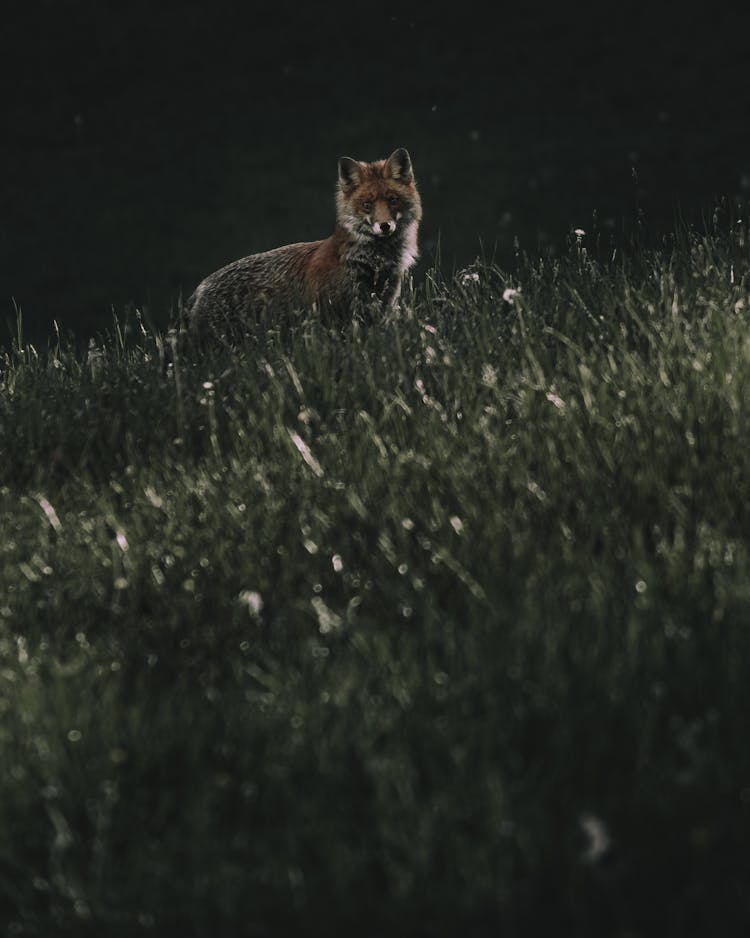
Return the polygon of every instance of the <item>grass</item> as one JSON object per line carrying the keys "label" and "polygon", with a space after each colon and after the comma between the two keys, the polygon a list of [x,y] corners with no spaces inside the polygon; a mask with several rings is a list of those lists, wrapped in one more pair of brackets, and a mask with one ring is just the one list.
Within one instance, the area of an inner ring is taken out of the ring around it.
{"label": "grass", "polygon": [[750,703],[750,268],[746,224],[733,218],[613,257],[584,235],[556,262],[520,256],[511,274],[482,262],[446,280],[433,270],[399,316],[333,327],[305,314],[261,322],[240,346],[167,356],[168,339],[134,322],[132,335],[119,323],[82,353],[63,339],[39,353],[19,336],[3,357],[0,385],[0,917],[8,935],[316,935],[557,934],[629,936],[744,933],[749,924],[750,755],[746,726]]}

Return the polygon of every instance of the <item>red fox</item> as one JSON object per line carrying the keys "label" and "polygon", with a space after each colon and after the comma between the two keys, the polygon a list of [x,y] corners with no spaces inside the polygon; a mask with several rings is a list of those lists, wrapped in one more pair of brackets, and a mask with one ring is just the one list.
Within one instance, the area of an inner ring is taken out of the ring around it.
{"label": "red fox", "polygon": [[374,300],[392,308],[399,298],[403,276],[418,258],[417,233],[422,211],[409,152],[400,147],[388,159],[367,163],[343,156],[338,163],[338,183],[336,197],[337,223],[333,234],[324,240],[291,244],[242,258],[214,272],[201,282],[187,302],[185,311],[188,328],[228,334],[251,323],[254,311],[274,305],[293,306],[312,305],[318,309],[333,305],[351,309]]}

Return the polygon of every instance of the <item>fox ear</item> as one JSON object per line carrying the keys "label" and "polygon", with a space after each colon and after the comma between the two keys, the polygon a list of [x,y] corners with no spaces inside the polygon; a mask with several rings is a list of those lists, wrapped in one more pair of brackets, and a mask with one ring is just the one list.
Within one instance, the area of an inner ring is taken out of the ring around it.
{"label": "fox ear", "polygon": [[387,160],[384,167],[386,175],[404,182],[409,183],[413,181],[413,173],[411,160],[408,152],[405,148],[400,148],[395,150]]}
{"label": "fox ear", "polygon": [[341,185],[345,188],[355,187],[361,180],[361,176],[359,163],[354,159],[347,157],[340,157],[338,164],[338,174]]}

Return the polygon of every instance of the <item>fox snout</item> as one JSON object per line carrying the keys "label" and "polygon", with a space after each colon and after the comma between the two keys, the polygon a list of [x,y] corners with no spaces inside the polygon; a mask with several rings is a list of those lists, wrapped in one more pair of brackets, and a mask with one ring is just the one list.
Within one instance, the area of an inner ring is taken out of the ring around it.
{"label": "fox snout", "polygon": [[395,221],[387,220],[379,221],[375,220],[372,225],[373,233],[379,237],[388,237],[394,233],[396,226]]}
{"label": "fox snout", "polygon": [[379,197],[366,204],[370,209],[367,218],[371,226],[372,233],[379,238],[391,237],[396,230],[400,214],[397,207],[392,202],[396,197],[392,195],[384,197]]}

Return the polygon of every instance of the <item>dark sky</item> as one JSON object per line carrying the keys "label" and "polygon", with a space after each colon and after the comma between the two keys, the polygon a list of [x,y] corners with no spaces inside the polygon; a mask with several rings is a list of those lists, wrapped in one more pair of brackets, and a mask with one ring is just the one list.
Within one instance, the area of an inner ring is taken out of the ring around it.
{"label": "dark sky", "polygon": [[6,343],[15,301],[23,310],[28,335],[41,342],[54,320],[81,335],[110,327],[112,316],[133,303],[164,326],[171,306],[205,274],[238,256],[293,241],[325,237],[332,229],[336,159],[343,154],[374,160],[403,145],[411,152],[423,199],[422,272],[439,254],[444,270],[469,262],[482,251],[509,262],[515,237],[529,251],[562,249],[571,227],[591,228],[593,211],[605,236],[615,238],[639,205],[654,231],[671,228],[676,210],[696,220],[720,197],[750,196],[750,81],[746,72],[749,14],[731,15],[718,7],[676,14],[654,4],[539,4],[481,14],[482,6],[454,5],[450,16],[437,5],[158,3],[59,2],[19,5],[5,32],[3,54],[3,127],[0,142],[0,343]]}

